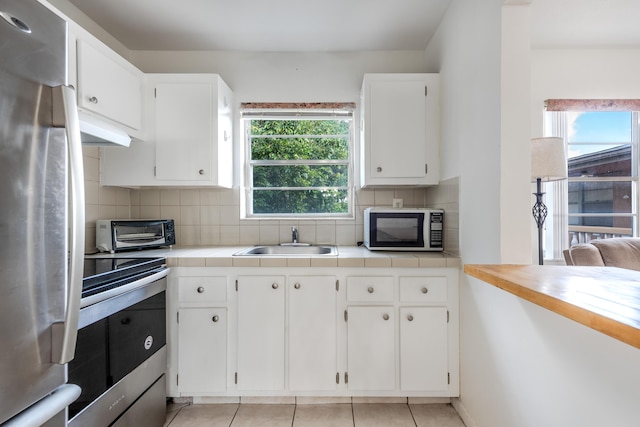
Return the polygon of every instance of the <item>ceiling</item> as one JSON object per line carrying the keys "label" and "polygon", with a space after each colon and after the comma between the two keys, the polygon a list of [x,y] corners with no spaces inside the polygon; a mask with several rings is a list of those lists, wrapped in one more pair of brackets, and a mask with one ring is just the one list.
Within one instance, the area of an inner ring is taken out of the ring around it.
{"label": "ceiling", "polygon": [[[105,29],[131,50],[222,50],[245,51],[354,51],[380,50],[424,50],[433,35],[452,0],[254,0],[182,0],[178,2],[166,0],[68,0]],[[532,46],[541,48],[620,47],[640,47],[640,0],[522,0],[531,3],[532,29]]]}

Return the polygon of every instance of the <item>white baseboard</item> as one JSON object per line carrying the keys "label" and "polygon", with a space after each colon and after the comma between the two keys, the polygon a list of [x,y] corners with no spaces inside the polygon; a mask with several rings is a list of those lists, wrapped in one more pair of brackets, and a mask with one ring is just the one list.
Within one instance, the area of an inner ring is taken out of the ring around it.
{"label": "white baseboard", "polygon": [[454,408],[458,413],[458,414],[464,423],[466,427],[477,427],[476,423],[475,423],[458,397],[453,397],[451,403]]}

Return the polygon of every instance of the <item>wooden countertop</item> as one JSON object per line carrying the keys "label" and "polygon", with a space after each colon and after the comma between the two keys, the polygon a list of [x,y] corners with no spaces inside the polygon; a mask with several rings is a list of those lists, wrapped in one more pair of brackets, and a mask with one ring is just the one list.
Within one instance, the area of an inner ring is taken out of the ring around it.
{"label": "wooden countertop", "polygon": [[554,312],[640,349],[640,272],[631,270],[612,267],[542,266],[534,265],[482,265],[466,264],[463,271],[472,276]]}

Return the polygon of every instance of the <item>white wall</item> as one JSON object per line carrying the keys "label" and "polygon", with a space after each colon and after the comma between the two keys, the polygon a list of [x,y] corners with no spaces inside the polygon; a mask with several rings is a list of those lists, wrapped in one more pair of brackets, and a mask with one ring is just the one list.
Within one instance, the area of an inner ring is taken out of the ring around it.
{"label": "white wall", "polygon": [[486,263],[500,262],[500,220],[499,216],[500,182],[500,0],[480,3],[472,0],[454,0],[434,38],[427,49],[427,57],[430,67],[435,67],[441,74],[442,125],[441,172],[442,179],[460,176],[460,241],[461,253],[465,262]]}
{"label": "white wall", "polygon": [[[625,97],[622,91],[594,89],[607,83],[607,62],[620,56],[607,52],[597,55],[574,52],[533,52],[530,84],[526,68],[531,54],[526,42],[529,16],[525,6],[502,6],[501,0],[480,3],[472,0],[454,0],[440,29],[427,50],[427,61],[441,71],[443,107],[443,178],[460,175],[460,232],[463,263],[500,263],[515,258],[530,261],[530,238],[521,239],[521,231],[511,234],[520,223],[528,235],[530,224],[530,198],[524,199],[520,193],[530,189],[528,139],[541,131],[541,115],[531,111],[531,107],[550,93],[550,88],[558,89],[557,94],[568,94],[567,88],[576,88],[573,96],[582,93],[607,93],[607,97]],[[487,284],[463,275],[460,283],[461,397],[454,402],[469,427],[507,427],[637,425],[640,417],[638,382],[640,378],[640,351],[518,298]],[[638,69],[631,59],[623,66],[614,60],[614,80],[633,73],[628,68]],[[567,72],[542,74],[543,61],[561,59],[552,69],[557,70],[570,63]],[[575,66],[577,57],[590,68],[583,77]],[[581,92],[579,82],[590,82],[587,91]],[[614,88],[622,89],[623,82]]]}
{"label": "white wall", "polygon": [[583,49],[575,50],[557,49],[555,50],[532,50],[531,59],[531,111],[531,127],[541,134],[542,129],[545,99],[634,99],[640,98],[640,49]]}

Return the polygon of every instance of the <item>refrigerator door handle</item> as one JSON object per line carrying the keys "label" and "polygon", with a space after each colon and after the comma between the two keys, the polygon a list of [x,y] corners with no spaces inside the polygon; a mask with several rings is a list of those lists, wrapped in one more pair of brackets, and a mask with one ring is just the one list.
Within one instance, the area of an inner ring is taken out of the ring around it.
{"label": "refrigerator door handle", "polygon": [[53,127],[65,127],[69,161],[70,215],[70,233],[69,240],[70,250],[66,311],[64,321],[52,324],[52,363],[65,364],[73,359],[75,351],[82,285],[84,254],[85,226],[84,180],[81,139],[75,91],[71,86],[59,86],[52,89],[53,111]]}
{"label": "refrigerator door handle", "polygon": [[79,386],[72,384],[66,384],[59,387],[50,394],[24,411],[12,418],[2,425],[4,427],[33,427],[40,426],[52,418],[65,409],[80,396],[81,390]]}

